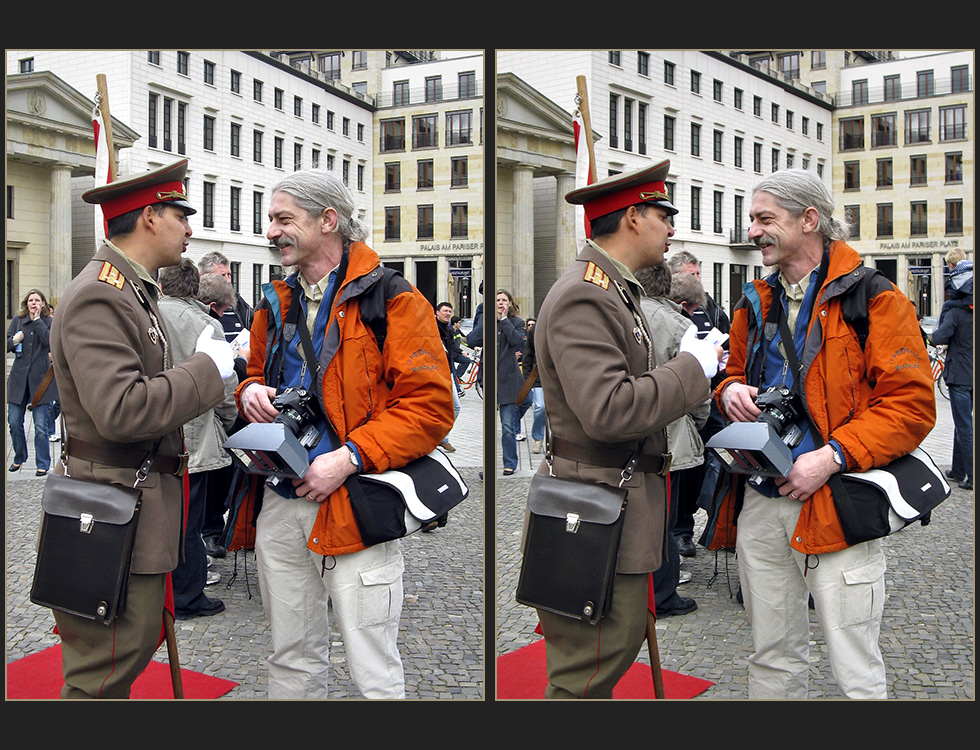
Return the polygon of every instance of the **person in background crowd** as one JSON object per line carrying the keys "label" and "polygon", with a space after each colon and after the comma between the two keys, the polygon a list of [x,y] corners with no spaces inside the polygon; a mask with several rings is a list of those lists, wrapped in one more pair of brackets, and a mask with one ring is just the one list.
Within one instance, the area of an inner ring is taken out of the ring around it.
{"label": "person in background crowd", "polygon": [[501,425],[501,441],[504,477],[515,473],[518,464],[517,441],[518,425],[533,402],[530,393],[520,405],[515,404],[524,382],[518,360],[518,353],[523,345],[525,336],[525,323],[517,314],[517,308],[510,292],[501,288],[496,292],[495,303],[497,342],[497,377],[496,382],[497,402]]}
{"label": "person in background crowd", "polygon": [[[15,354],[8,376],[7,387],[7,420],[14,456],[9,472],[17,472],[29,457],[24,423],[29,407],[33,414],[36,476],[45,476],[50,468],[50,438],[54,431],[52,408],[58,404],[58,390],[54,381],[46,376],[51,368],[50,345],[50,332],[52,324],[52,314],[44,293],[37,289],[32,289],[23,298],[19,311],[12,319],[7,332],[7,351]],[[39,390],[42,389],[36,404],[31,404]]]}
{"label": "person in background crowd", "polygon": [[[531,433],[531,451],[537,454],[542,452],[546,426],[546,419],[544,399],[539,376],[536,375],[530,391],[533,407],[533,413]],[[526,381],[536,366],[536,359],[533,333],[536,322],[534,318],[529,318],[526,323],[525,343],[521,360],[521,372]]]}
{"label": "person in background crowd", "polygon": [[942,376],[948,386],[954,427],[952,466],[945,474],[963,489],[973,490],[973,289],[973,263],[960,248],[955,248],[944,256],[951,273],[944,284],[947,298],[942,307],[938,325],[929,338],[932,343],[948,347]]}
{"label": "person in background crowd", "polygon": [[[237,415],[234,393],[239,380],[233,375],[225,380],[225,397],[222,402],[188,422],[183,428],[185,443],[188,453],[189,490],[187,516],[184,531],[184,557],[172,574],[173,591],[176,619],[184,619],[215,615],[226,610],[222,599],[208,597],[205,593],[208,577],[208,563],[203,534],[210,479],[213,472],[231,464],[230,454],[222,447]],[[163,295],[159,302],[159,309],[168,331],[173,364],[178,365],[193,356],[196,341],[203,332],[212,330],[216,338],[223,335],[223,328],[208,312],[209,308],[198,300],[200,279],[196,265],[185,257],[179,264],[162,268],[157,278]]]}

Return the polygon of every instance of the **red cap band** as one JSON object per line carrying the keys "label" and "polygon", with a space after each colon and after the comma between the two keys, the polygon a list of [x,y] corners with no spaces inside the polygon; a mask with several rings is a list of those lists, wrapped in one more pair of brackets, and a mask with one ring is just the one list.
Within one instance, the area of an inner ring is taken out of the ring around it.
{"label": "red cap band", "polygon": [[107,200],[101,203],[102,211],[106,220],[110,220],[127,212],[160,202],[169,202],[179,200],[186,201],[183,183],[179,181],[159,183],[143,188],[134,190],[114,199]]}
{"label": "red cap band", "polygon": [[591,221],[605,215],[632,205],[648,202],[669,201],[665,181],[657,181],[644,184],[631,186],[625,189],[605,195],[589,201],[584,204],[585,216]]}

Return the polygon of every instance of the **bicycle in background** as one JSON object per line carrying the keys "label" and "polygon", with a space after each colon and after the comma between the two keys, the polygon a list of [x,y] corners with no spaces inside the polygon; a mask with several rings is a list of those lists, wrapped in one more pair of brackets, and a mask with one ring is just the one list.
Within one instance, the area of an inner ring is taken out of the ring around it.
{"label": "bicycle in background", "polygon": [[930,364],[932,371],[934,380],[940,393],[945,399],[949,400],[949,394],[948,387],[943,376],[945,364],[946,346],[934,346],[930,344],[927,347],[929,354]]}

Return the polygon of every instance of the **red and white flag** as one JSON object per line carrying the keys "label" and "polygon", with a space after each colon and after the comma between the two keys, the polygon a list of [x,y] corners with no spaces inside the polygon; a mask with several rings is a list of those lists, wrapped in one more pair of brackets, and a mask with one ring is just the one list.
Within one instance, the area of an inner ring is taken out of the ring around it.
{"label": "red and white flag", "polygon": [[[102,187],[110,182],[110,157],[101,107],[97,103],[92,115],[96,150],[95,179],[94,188]],[[101,247],[106,237],[106,225],[101,206],[97,204],[94,206],[95,250]]]}
{"label": "red and white flag", "polygon": [[[573,118],[573,125],[576,153],[576,166],[575,185],[576,189],[587,186],[593,182],[591,174],[589,152],[584,123],[581,113],[576,109]],[[582,205],[575,205],[575,242],[577,251],[581,251],[585,244],[585,240],[590,236],[590,227]]]}

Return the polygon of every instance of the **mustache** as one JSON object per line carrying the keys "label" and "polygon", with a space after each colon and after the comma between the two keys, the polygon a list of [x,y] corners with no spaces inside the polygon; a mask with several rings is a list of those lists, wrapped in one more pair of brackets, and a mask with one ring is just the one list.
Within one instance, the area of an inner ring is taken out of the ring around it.
{"label": "mustache", "polygon": [[281,249],[285,247],[291,246],[294,244],[292,240],[287,238],[277,238],[271,242],[276,248]]}
{"label": "mustache", "polygon": [[754,244],[761,249],[775,244],[775,240],[769,237],[765,236],[761,236],[753,240]]}

